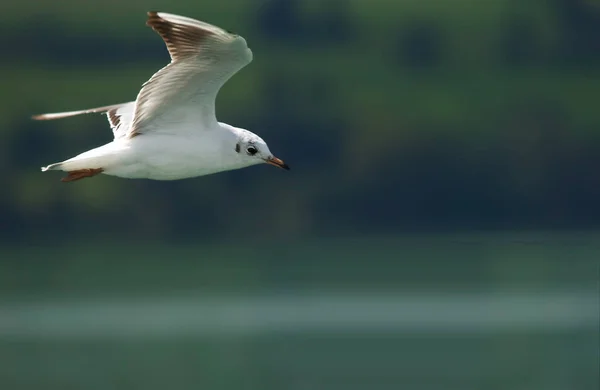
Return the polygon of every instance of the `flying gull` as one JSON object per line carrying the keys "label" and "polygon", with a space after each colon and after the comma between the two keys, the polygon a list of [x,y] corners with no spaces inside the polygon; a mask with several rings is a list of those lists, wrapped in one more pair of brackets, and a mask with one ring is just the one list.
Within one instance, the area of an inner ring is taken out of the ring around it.
{"label": "flying gull", "polygon": [[174,180],[194,177],[266,163],[288,170],[288,165],[272,154],[264,140],[250,131],[220,122],[215,117],[215,100],[219,90],[229,78],[252,61],[253,55],[244,38],[207,23],[181,16],[159,12],[149,12],[147,24],[162,37],[170,54],[171,62],[152,76],[142,87],[135,101],[84,110],[36,115],[33,119],[44,120],[64,118],[87,113],[106,113],[115,138],[112,142],[80,154],[70,159],[43,167],[41,171],[58,170],[67,172],[64,182],[74,181],[102,173],[123,178],[142,178],[158,180]]}

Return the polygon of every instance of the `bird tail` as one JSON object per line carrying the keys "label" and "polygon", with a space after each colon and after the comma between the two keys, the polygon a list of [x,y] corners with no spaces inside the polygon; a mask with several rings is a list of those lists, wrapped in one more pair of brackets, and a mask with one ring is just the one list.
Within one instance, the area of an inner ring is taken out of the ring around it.
{"label": "bird tail", "polygon": [[85,169],[97,169],[101,168],[104,169],[104,165],[105,161],[100,157],[84,157],[78,156],[71,159],[56,163],[51,164],[45,167],[42,167],[41,170],[43,172],[55,170],[58,170],[67,172],[80,170]]}
{"label": "bird tail", "polygon": [[104,172],[104,168],[78,168],[81,164],[81,162],[76,160],[68,160],[63,162],[51,164],[45,167],[40,168],[44,172],[50,170],[61,170],[67,172],[67,176],[61,179],[62,182],[70,182],[80,180],[88,177],[92,177]]}
{"label": "bird tail", "polygon": [[62,168],[63,164],[64,163],[54,163],[45,167],[41,167],[41,171],[44,172],[51,170],[65,170]]}

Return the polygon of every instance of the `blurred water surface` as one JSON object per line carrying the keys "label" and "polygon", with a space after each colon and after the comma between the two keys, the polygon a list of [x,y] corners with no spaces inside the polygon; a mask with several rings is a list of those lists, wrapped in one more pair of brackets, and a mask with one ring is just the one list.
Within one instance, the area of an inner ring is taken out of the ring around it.
{"label": "blurred water surface", "polygon": [[113,253],[98,245],[79,245],[73,248],[54,245],[4,252],[15,260],[1,269],[2,286],[28,286],[22,289],[9,288],[0,304],[0,378],[3,389],[133,388],[306,389],[488,388],[511,389],[591,389],[598,385],[598,263],[600,242],[595,234],[536,233],[432,235],[313,240],[299,243],[243,243],[243,250],[213,243],[194,245],[121,246]]}

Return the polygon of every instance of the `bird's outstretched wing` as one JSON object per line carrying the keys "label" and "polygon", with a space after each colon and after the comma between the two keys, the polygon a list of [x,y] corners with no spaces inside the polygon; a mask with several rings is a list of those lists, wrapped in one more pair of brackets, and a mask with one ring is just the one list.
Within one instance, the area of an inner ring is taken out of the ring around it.
{"label": "bird's outstretched wing", "polygon": [[34,115],[32,118],[36,120],[49,120],[60,119],[84,114],[97,113],[105,113],[112,129],[113,133],[115,139],[125,136],[128,132],[132,119],[135,106],[135,102],[131,102],[118,104],[82,110]]}
{"label": "bird's outstretched wing", "polygon": [[136,99],[133,121],[126,136],[131,137],[151,131],[162,132],[200,131],[202,127],[209,128],[216,123],[215,110],[215,99],[222,85],[238,71],[252,61],[252,52],[248,47],[244,38],[212,25],[189,18],[160,12],[149,12],[147,23],[164,39],[172,61],[152,76],[143,86]]}

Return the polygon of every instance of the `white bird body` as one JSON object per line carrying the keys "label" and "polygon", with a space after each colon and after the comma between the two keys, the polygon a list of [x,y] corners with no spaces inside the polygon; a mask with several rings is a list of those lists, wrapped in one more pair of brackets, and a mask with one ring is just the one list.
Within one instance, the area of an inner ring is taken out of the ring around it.
{"label": "white bird body", "polygon": [[[246,160],[240,158],[231,145],[235,145],[236,140],[243,136],[244,130],[226,124],[218,123],[219,129],[190,132],[184,135],[156,134],[151,137],[119,138],[109,143],[85,152],[65,161],[45,167],[43,171],[57,169],[68,172],[84,169],[103,169],[102,173],[123,178],[134,179],[144,178],[158,180],[175,180],[196,177],[249,166]],[[256,159],[255,164],[264,162]]]}
{"label": "white bird body", "polygon": [[206,23],[180,16],[165,13],[149,12],[148,24],[162,36],[171,56],[171,63],[157,72],[144,84],[135,101],[131,102],[85,110],[39,115],[33,118],[44,120],[64,118],[87,113],[106,113],[114,135],[112,142],[80,154],[70,159],[44,167],[41,171],[60,170],[70,173],[63,181],[74,181],[101,173],[130,179],[143,178],[158,180],[174,180],[194,177],[266,163],[289,170],[285,163],[272,155],[263,139],[252,132],[217,121],[215,114],[215,100],[221,86],[238,71],[252,61],[252,53],[243,38]]}

